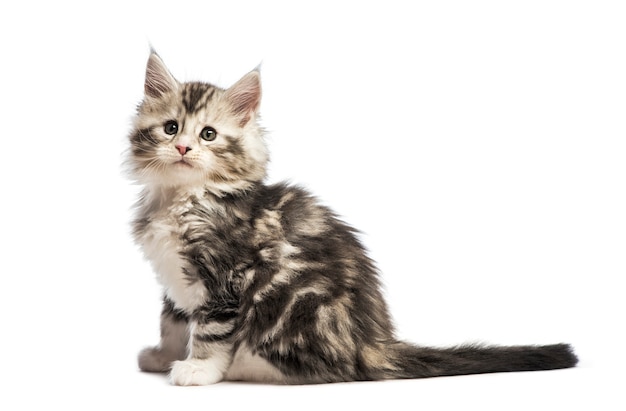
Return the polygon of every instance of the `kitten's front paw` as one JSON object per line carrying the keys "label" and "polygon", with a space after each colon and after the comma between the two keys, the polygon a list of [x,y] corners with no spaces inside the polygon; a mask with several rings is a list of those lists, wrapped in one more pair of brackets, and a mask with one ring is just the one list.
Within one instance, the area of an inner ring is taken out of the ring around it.
{"label": "kitten's front paw", "polygon": [[141,351],[138,356],[138,365],[140,369],[145,372],[167,372],[170,368],[172,362],[176,359],[173,355],[169,355],[157,347],[148,347]]}
{"label": "kitten's front paw", "polygon": [[175,361],[172,366],[172,369],[170,373],[170,382],[175,385],[185,386],[196,385],[208,385],[220,382],[223,378],[223,372],[214,366],[210,360],[189,359],[184,361]]}

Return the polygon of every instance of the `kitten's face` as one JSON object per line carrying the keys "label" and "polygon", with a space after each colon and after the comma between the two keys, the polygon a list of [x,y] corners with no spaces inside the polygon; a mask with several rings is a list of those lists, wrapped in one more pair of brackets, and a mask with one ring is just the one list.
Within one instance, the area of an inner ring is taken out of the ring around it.
{"label": "kitten's face", "polygon": [[230,88],[226,90],[204,83],[179,83],[172,77],[156,54],[151,54],[146,71],[145,98],[139,108],[134,130],[130,137],[131,145],[130,162],[132,175],[141,183],[166,187],[203,186],[215,192],[230,192],[246,188],[252,182],[264,179],[267,160],[267,151],[262,138],[262,132],[256,121],[260,97],[260,84],[259,73],[255,71],[248,74]]}

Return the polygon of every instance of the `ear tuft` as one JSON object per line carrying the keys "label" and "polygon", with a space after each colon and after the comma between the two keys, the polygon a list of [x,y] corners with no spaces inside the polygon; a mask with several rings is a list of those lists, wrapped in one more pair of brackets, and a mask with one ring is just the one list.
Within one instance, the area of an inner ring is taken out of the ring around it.
{"label": "ear tuft", "polygon": [[256,69],[244,76],[226,91],[225,96],[226,100],[232,108],[232,113],[242,118],[242,123],[246,123],[250,118],[252,114],[258,111],[260,105],[261,95],[261,91],[260,72]]}
{"label": "ear tuft", "polygon": [[146,96],[157,98],[168,92],[176,90],[178,87],[178,83],[174,77],[170,73],[161,59],[152,48],[150,57],[149,57],[146,69],[145,85],[144,87]]}

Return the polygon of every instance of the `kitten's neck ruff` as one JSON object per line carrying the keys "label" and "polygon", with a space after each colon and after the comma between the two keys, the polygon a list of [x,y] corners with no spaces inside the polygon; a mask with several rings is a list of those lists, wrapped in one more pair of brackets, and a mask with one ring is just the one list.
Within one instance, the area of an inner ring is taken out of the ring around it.
{"label": "kitten's neck ruff", "polygon": [[156,210],[166,208],[174,202],[192,197],[200,198],[208,196],[212,197],[216,201],[226,196],[240,193],[244,193],[251,190],[262,182],[248,181],[241,181],[232,183],[217,184],[213,182],[209,182],[204,184],[195,184],[172,186],[157,184],[145,184],[142,197],[144,206],[151,210]]}
{"label": "kitten's neck ruff", "polygon": [[202,196],[205,191],[202,186],[189,186],[171,187],[160,185],[147,185],[144,190],[144,196],[146,203],[151,205],[151,208],[160,209],[168,206],[178,199],[187,198],[194,196]]}

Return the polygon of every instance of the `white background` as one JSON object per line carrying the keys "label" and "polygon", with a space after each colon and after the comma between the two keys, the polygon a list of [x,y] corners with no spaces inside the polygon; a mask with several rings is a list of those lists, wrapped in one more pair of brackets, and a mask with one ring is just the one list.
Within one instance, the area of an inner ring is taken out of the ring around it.
{"label": "white background", "polygon": [[[606,1],[255,2],[178,0],[174,2],[4,2],[0,9],[0,113],[3,148],[1,156],[0,242],[1,322],[0,409],[69,409],[334,409],[344,405],[362,409],[576,409],[624,409],[624,286],[620,278],[626,273],[626,15],[623,3]],[[363,239],[383,272],[386,294],[401,337],[423,344],[444,345],[473,341],[509,344],[572,342],[582,360],[578,368],[564,371],[299,387],[283,387],[228,383],[198,388],[170,387],[162,376],[139,373],[135,358],[142,346],[157,343],[160,292],[152,273],[128,234],[135,191],[120,168],[132,114],[142,95],[144,69],[151,42],[179,80],[203,79],[226,87],[262,61],[264,92],[262,112],[272,156],[269,181],[288,179],[306,186],[363,233]]]}

